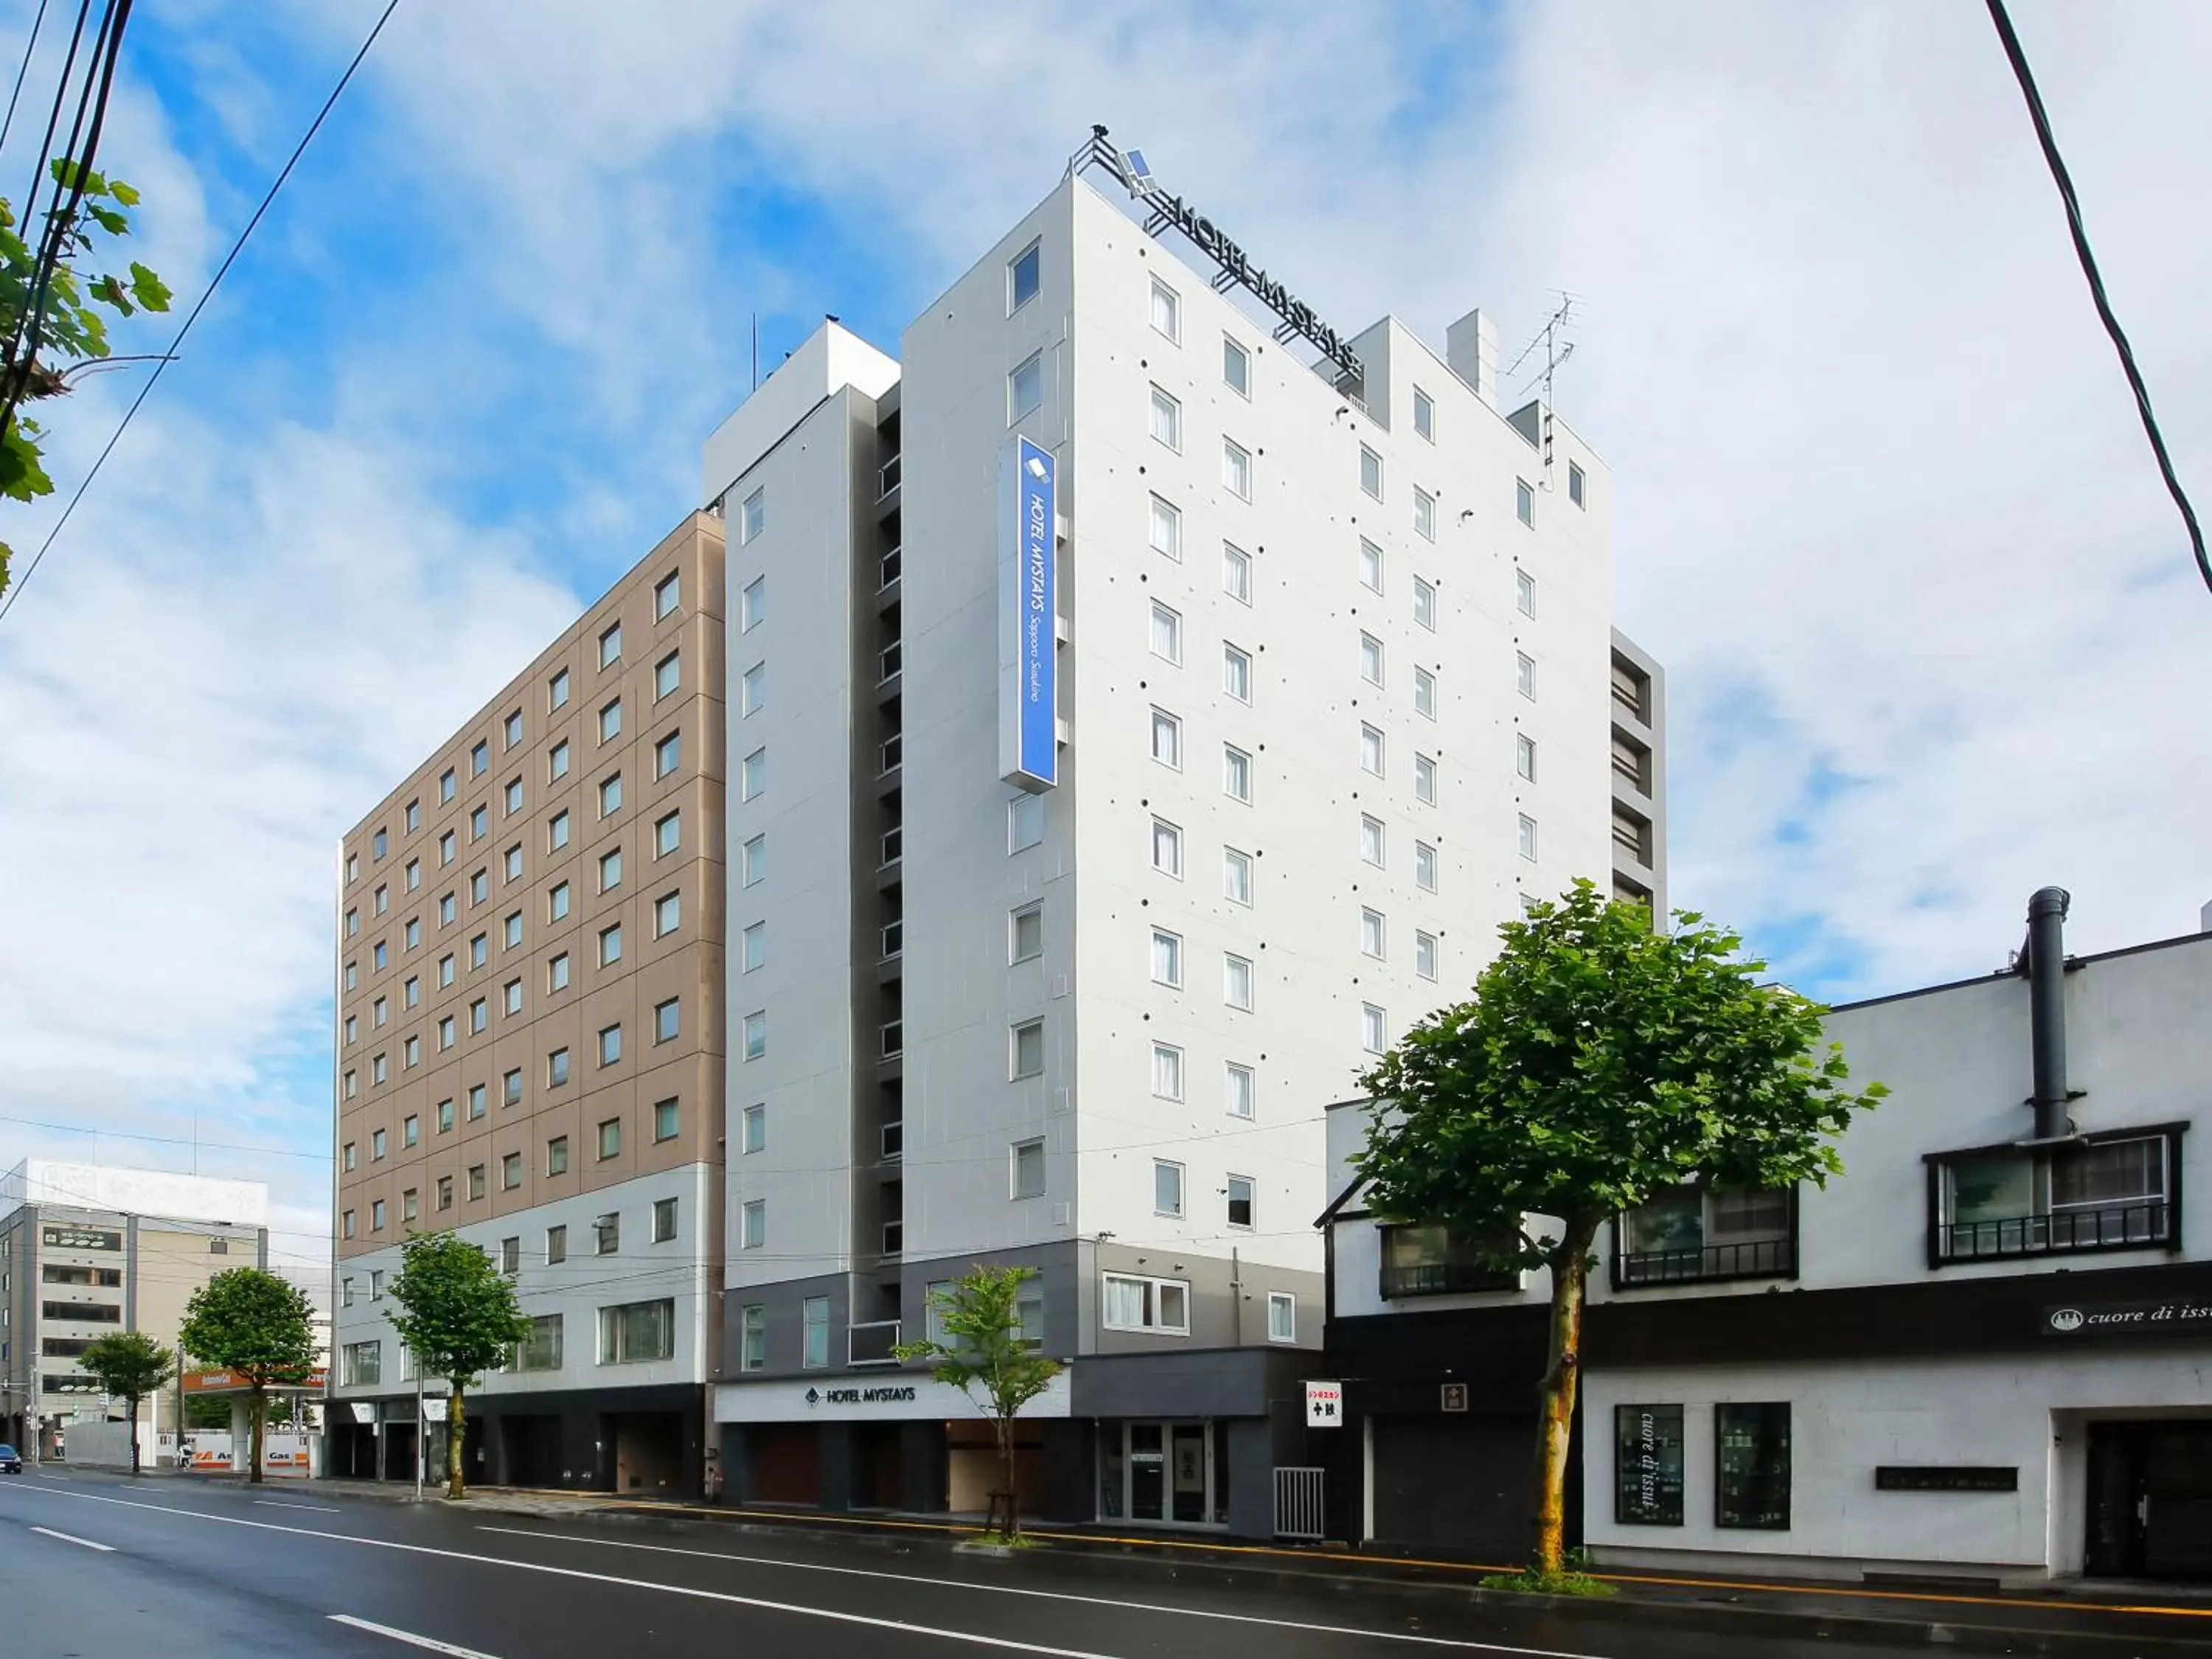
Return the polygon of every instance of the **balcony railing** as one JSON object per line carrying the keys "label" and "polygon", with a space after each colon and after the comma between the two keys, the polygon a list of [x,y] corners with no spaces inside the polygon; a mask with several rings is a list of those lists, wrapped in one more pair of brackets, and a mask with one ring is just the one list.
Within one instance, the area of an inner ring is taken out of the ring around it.
{"label": "balcony railing", "polygon": [[879,476],[879,496],[887,495],[898,488],[901,482],[901,456],[895,454],[881,466]]}
{"label": "balcony railing", "polygon": [[854,1324],[848,1328],[848,1364],[854,1367],[893,1365],[900,1363],[891,1351],[901,1340],[901,1321],[895,1319]]}
{"label": "balcony railing", "polygon": [[1749,1278],[1794,1277],[1797,1271],[1796,1242],[1794,1237],[1669,1250],[1616,1252],[1612,1263],[1613,1283],[1623,1286]]}
{"label": "balcony railing", "polygon": [[900,578],[902,572],[902,547],[894,546],[882,555],[879,562],[880,568],[879,587],[887,587]]}
{"label": "balcony railing", "polygon": [[881,1125],[881,1156],[884,1162],[899,1162],[902,1157],[902,1121],[895,1121]]}
{"label": "balcony railing", "polygon": [[902,1019],[884,1022],[880,1028],[881,1057],[888,1060],[901,1056],[903,1051]]}
{"label": "balcony railing", "polygon": [[887,866],[899,862],[902,856],[902,826],[895,826],[882,834],[879,845],[880,852],[879,866]]}
{"label": "balcony railing", "polygon": [[900,674],[902,667],[902,644],[895,641],[879,652],[879,683],[887,682]]}
{"label": "balcony railing", "polygon": [[880,955],[883,961],[899,957],[902,952],[902,921],[896,920],[883,926],[880,931]]}
{"label": "balcony railing", "polygon": [[902,737],[898,733],[882,740],[879,747],[880,773],[888,774],[900,767],[902,760]]}
{"label": "balcony railing", "polygon": [[1384,1265],[1380,1271],[1380,1293],[1385,1300],[1433,1295],[1517,1290],[1521,1285],[1518,1272],[1470,1262]]}
{"label": "balcony railing", "polygon": [[1942,1261],[1964,1261],[2091,1252],[2168,1246],[2172,1241],[2171,1206],[2165,1199],[2126,1205],[2063,1210],[2042,1215],[1950,1224],[1937,1228],[1938,1256]]}

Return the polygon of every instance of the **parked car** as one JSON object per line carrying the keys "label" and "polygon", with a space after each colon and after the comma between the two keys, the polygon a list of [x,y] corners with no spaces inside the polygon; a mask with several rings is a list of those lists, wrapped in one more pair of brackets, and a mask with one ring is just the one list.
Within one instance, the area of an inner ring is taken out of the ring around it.
{"label": "parked car", "polygon": [[0,1473],[20,1475],[23,1471],[23,1463],[21,1456],[13,1446],[0,1443]]}

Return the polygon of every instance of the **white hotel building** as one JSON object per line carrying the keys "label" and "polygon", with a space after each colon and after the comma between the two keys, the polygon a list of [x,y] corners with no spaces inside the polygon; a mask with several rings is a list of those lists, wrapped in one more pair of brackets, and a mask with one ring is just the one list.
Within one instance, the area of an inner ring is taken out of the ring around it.
{"label": "white hotel building", "polygon": [[[1023,1497],[1045,1515],[1267,1532],[1270,1465],[1300,1462],[1297,1396],[1322,1339],[1325,1133],[1317,1110],[1418,1017],[1463,990],[1522,899],[1613,871],[1622,804],[1658,800],[1656,754],[1623,792],[1617,667],[1646,694],[1635,729],[1657,742],[1656,667],[1611,632],[1608,474],[1548,410],[1497,408],[1492,331],[1480,313],[1451,325],[1443,355],[1388,317],[1312,368],[1314,353],[1182,235],[1144,224],[1101,135],[1060,185],[905,330],[896,362],[829,322],[763,381],[705,444],[703,497],[723,514],[727,545],[727,1246],[722,1375],[711,1406],[730,1498],[930,1510],[981,1507],[988,1432],[960,1398],[888,1353],[923,1328],[927,1289],[981,1261],[1035,1267],[1034,1332],[1070,1369],[1027,1415]],[[1013,541],[1018,490],[1041,500],[1052,581],[1022,582]],[[1033,687],[1054,740],[1018,747],[1019,686]],[[1053,598],[1034,660],[1020,661],[1019,604]],[[1663,843],[1648,823],[1631,864],[1651,891]]]}

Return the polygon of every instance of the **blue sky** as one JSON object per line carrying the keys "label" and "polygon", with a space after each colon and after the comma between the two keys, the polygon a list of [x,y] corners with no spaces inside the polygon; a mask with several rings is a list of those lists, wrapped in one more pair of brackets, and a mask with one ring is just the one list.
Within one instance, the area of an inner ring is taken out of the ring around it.
{"label": "blue sky", "polygon": [[[2081,949],[2186,932],[2211,890],[2209,599],[2198,590],[2066,251],[2057,210],[1980,7],[1681,5],[1108,5],[1060,17],[1010,5],[405,3],[0,640],[0,1161],[84,1146],[7,1117],[206,1137],[319,1153],[326,1133],[331,848],[358,812],[694,502],[698,441],[744,391],[751,315],[770,366],[828,311],[883,345],[1000,229],[1051,186],[1091,120],[1103,120],[1352,327],[1389,309],[1428,336],[1480,303],[1516,349],[1562,287],[1588,314],[1557,402],[1614,469],[1618,617],[1670,665],[1675,900],[1727,920],[1805,989],[1843,1000],[1998,966],[2033,887],[2072,886]],[[2212,17],[2179,0],[2096,15],[2027,4],[2019,17],[2184,471],[2212,492],[2212,234],[2172,207],[2212,195],[2212,113],[2189,77],[2212,45]],[[367,0],[234,8],[196,0],[136,13],[109,160],[147,193],[138,252],[193,296],[380,8]],[[100,379],[53,417],[55,473],[70,489],[136,383]],[[270,1178],[304,1239],[325,1207],[312,1161],[209,1158],[203,1167]],[[0,4],[0,52],[17,51],[32,7]],[[35,546],[44,509],[10,509],[9,540]]]}

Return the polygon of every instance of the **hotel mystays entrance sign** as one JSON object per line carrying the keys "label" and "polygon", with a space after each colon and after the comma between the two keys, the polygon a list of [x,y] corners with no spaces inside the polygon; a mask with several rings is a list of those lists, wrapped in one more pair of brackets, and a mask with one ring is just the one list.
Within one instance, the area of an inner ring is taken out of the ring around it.
{"label": "hotel mystays entrance sign", "polygon": [[1036,793],[1056,787],[1058,765],[1055,561],[1056,465],[1054,455],[1025,438],[1018,438],[1000,454],[1000,577],[1001,596],[1000,759],[1003,780]]}

